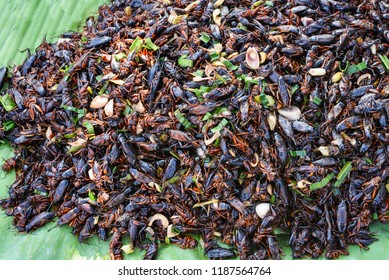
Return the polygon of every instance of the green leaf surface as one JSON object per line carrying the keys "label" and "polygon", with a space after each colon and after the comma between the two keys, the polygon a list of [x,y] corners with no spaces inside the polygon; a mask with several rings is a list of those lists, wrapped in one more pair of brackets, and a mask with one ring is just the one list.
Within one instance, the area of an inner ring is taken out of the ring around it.
{"label": "green leaf surface", "polygon": [[5,110],[9,112],[10,111],[16,106],[15,102],[14,102],[9,94],[5,94],[4,96],[0,96],[0,102],[2,106],[3,106]]}
{"label": "green leaf surface", "polygon": [[[63,33],[70,30],[78,30],[88,16],[94,15],[100,5],[107,2],[107,0],[0,0],[1,11],[0,15],[0,40],[2,44],[0,51],[0,66],[19,64],[26,58],[27,52],[21,52],[28,48],[33,51],[43,40],[54,41]],[[109,259],[108,251],[110,243],[101,241],[94,237],[86,243],[80,244],[76,236],[71,234],[71,230],[68,226],[56,227],[54,222],[29,234],[19,234],[12,224],[12,218],[5,215],[4,211],[0,209],[0,259]],[[374,223],[371,229],[378,241],[369,246],[370,250],[364,250],[356,246],[348,246],[350,256],[341,256],[341,259],[389,259],[389,225]],[[160,245],[157,259],[180,259],[184,260],[205,259],[200,245],[194,250],[184,250],[174,246]],[[0,199],[7,198],[8,190],[15,178],[15,171],[5,174],[0,168]],[[289,236],[281,233],[278,237],[283,247],[284,259],[292,259],[291,249],[287,245]],[[0,148],[0,167],[5,160],[13,155],[11,147],[1,143]],[[125,259],[141,259],[144,253],[137,248],[133,254],[125,255]],[[128,241],[124,240],[123,245],[127,245]]]}
{"label": "green leaf surface", "polygon": [[84,23],[86,18],[96,13],[100,5],[109,2],[106,0],[0,0],[0,5],[1,9],[0,16],[0,41],[2,46],[0,49],[0,65],[10,65],[22,63],[26,56],[25,50],[29,48],[32,52],[46,37],[46,41],[52,41],[58,39],[60,35],[70,30],[78,30]]}

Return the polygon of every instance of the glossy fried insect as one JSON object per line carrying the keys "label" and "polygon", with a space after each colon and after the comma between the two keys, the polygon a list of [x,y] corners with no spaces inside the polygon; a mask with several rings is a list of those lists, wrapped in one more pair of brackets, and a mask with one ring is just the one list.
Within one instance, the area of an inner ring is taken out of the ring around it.
{"label": "glossy fried insect", "polygon": [[154,260],[156,258],[158,250],[158,246],[156,242],[155,241],[148,245],[147,250],[143,258],[145,260]]}
{"label": "glossy fried insect", "polygon": [[235,257],[235,253],[231,250],[223,248],[214,248],[216,249],[212,249],[207,252],[207,256],[211,259],[223,259]]}
{"label": "glossy fried insect", "polygon": [[27,224],[25,230],[27,231],[25,232],[30,232],[33,230],[42,226],[53,219],[54,217],[54,213],[52,212],[42,212],[35,217]]}
{"label": "glossy fried insect", "polygon": [[10,158],[6,160],[5,161],[2,166],[2,170],[5,172],[9,172],[13,169],[15,168],[17,162],[16,161],[14,158]]}

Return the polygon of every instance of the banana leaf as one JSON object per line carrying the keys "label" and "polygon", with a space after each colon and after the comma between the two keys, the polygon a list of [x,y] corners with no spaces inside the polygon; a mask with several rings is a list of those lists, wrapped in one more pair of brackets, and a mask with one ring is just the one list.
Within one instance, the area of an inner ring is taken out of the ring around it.
{"label": "banana leaf", "polygon": [[[63,33],[72,30],[79,30],[86,18],[94,14],[100,5],[104,4],[107,0],[0,0],[0,41],[2,46],[0,50],[0,66],[9,66],[22,63],[27,54],[26,49],[33,51],[43,40],[54,41]],[[71,229],[67,226],[58,227],[54,222],[29,234],[18,233],[12,223],[12,218],[5,215],[5,211],[0,211],[0,259],[16,260],[27,259],[109,259],[108,251],[110,243],[101,241],[94,237],[86,243],[79,244],[77,237],[71,234]],[[340,258],[349,260],[354,259],[389,259],[389,226],[374,223],[371,229],[378,241],[369,246],[369,250],[361,249],[357,246],[348,246],[350,254]],[[200,245],[195,249],[180,249],[176,246],[160,246],[158,259],[166,259],[173,260],[177,259],[196,260],[206,259]],[[15,178],[15,171],[6,174],[0,169],[0,199],[8,197],[8,190]],[[288,234],[278,235],[284,254],[283,259],[292,259],[292,253],[287,244]],[[12,148],[6,144],[0,144],[0,165],[13,154]],[[125,259],[141,259],[144,253],[136,249],[134,253],[125,255]],[[128,244],[129,240],[124,240],[123,245]]]}

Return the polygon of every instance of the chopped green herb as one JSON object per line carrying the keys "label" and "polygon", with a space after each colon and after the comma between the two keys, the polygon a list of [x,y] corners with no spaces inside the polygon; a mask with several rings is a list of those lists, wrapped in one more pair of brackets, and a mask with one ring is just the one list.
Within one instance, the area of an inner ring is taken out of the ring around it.
{"label": "chopped green herb", "polygon": [[299,85],[297,84],[296,84],[292,86],[291,89],[291,95],[292,95],[299,89]]}
{"label": "chopped green herb", "polygon": [[87,88],[88,93],[92,95],[93,93],[93,91],[91,87],[89,85]]}
{"label": "chopped green herb", "polygon": [[217,126],[211,129],[211,132],[214,133],[218,132],[220,133],[223,128],[228,124],[228,120],[223,118]]}
{"label": "chopped green herb", "polygon": [[266,107],[270,107],[274,106],[275,102],[274,98],[270,95],[261,94],[254,97],[254,101],[263,105]]}
{"label": "chopped green herb", "polygon": [[179,160],[181,160],[177,153],[175,152],[170,150],[169,153],[174,157]]}
{"label": "chopped green herb", "polygon": [[[113,55],[115,56],[114,57],[116,61],[120,61],[122,59],[127,57],[128,56],[124,53],[122,52],[118,54]],[[98,81],[101,79],[101,75],[100,78]],[[96,79],[97,81],[97,76]]]}
{"label": "chopped green herb", "polygon": [[347,162],[346,162],[340,171],[337,176],[337,180],[334,185],[334,187],[338,188],[343,182],[348,175],[352,169],[352,163],[353,162],[349,161]]}
{"label": "chopped green herb", "polygon": [[200,40],[207,44],[211,39],[211,38],[208,34],[203,32],[202,34],[201,32]]}
{"label": "chopped green herb", "polygon": [[189,59],[185,58],[188,56],[186,55],[184,55],[179,58],[178,59],[178,64],[179,66],[184,68],[189,67],[193,67],[193,61]]}
{"label": "chopped green herb", "polygon": [[65,74],[69,74],[69,70],[72,68],[72,64],[68,65],[64,65],[59,68],[59,70]]}
{"label": "chopped green herb", "polygon": [[94,194],[89,188],[88,192],[88,196],[90,199],[90,200],[94,202],[95,200],[96,202],[96,199]]}
{"label": "chopped green herb", "polygon": [[63,108],[63,109],[77,113],[77,117],[72,117],[72,120],[75,125],[78,121],[78,120],[82,118],[85,114],[86,113],[84,109],[79,109],[71,106],[63,105],[60,107]]}
{"label": "chopped green herb", "polygon": [[173,225],[171,229],[172,232],[177,235],[181,233],[179,229],[178,229]]}
{"label": "chopped green herb", "polygon": [[[261,97],[262,96],[264,95],[257,95],[255,96],[254,97],[254,101],[258,103],[262,104]],[[267,101],[268,100],[264,101],[267,102]]]}
{"label": "chopped green herb", "polygon": [[276,199],[276,197],[273,193],[273,195],[271,195],[270,202],[272,204],[274,204]]}
{"label": "chopped green herb", "polygon": [[378,55],[387,73],[389,73],[389,60],[387,56],[383,55],[379,55],[381,54]]}
{"label": "chopped green herb", "polygon": [[339,66],[339,70],[342,72],[346,72],[348,70],[349,66],[349,60],[348,62],[347,60],[346,65],[344,69],[342,69],[340,63]]}
{"label": "chopped green herb", "polygon": [[215,72],[214,76],[215,74],[215,76],[221,84],[226,84],[227,80],[225,79],[217,73]]}
{"label": "chopped green herb", "polygon": [[251,9],[253,9],[263,4],[265,2],[262,0],[258,0],[260,1],[255,1],[257,2],[253,3]]}
{"label": "chopped green herb", "polygon": [[293,151],[289,151],[289,154],[294,157],[300,157],[302,158],[306,156],[306,151],[304,150],[295,150]]}
{"label": "chopped green herb", "polygon": [[369,158],[365,158],[367,157],[363,158],[364,161],[369,164],[373,164],[373,161]]}
{"label": "chopped green herb", "polygon": [[361,63],[354,65],[350,65],[346,71],[346,73],[351,75],[352,74],[356,73],[363,70],[367,68],[367,64],[366,66],[365,62],[361,62]]}
{"label": "chopped green herb", "polygon": [[247,26],[246,26],[239,22],[237,26],[238,28],[242,30],[247,31]]}
{"label": "chopped green herb", "polygon": [[88,134],[93,135],[95,134],[95,132],[94,128],[92,124],[86,121],[84,122],[83,122],[82,126],[83,126],[87,129],[88,133]]}
{"label": "chopped green herb", "polygon": [[66,139],[70,139],[75,137],[76,135],[77,137],[77,133],[75,132],[73,133],[65,134],[64,137]]}
{"label": "chopped green herb", "polygon": [[194,125],[187,120],[178,109],[174,112],[174,114],[178,120],[184,127],[186,130],[192,127],[194,127]]}
{"label": "chopped green herb", "polygon": [[218,137],[213,144],[215,147],[218,147],[220,143],[220,137]]}
{"label": "chopped green herb", "polygon": [[305,200],[310,201],[312,200],[310,197],[303,193],[299,190],[294,188],[291,188],[291,190],[305,199]]}
{"label": "chopped green herb", "polygon": [[260,80],[260,86],[261,90],[260,94],[264,94],[265,92],[266,86],[267,84],[265,80]]}
{"label": "chopped green herb", "polygon": [[83,146],[84,145],[79,145],[81,146],[75,146],[69,149],[67,153],[70,153],[68,154],[74,153],[80,150]]}
{"label": "chopped green herb", "polygon": [[220,107],[216,108],[213,112],[213,115],[217,115],[216,116],[228,111],[229,111],[227,107]]}
{"label": "chopped green herb", "polygon": [[311,184],[309,188],[310,188],[310,191],[313,191],[324,187],[325,186],[334,178],[335,174],[334,173],[330,173],[332,174],[328,174],[325,178],[324,177],[321,181]]}
{"label": "chopped green herb", "polygon": [[203,94],[210,91],[218,86],[216,83],[215,85],[211,86],[199,86],[201,87],[197,89],[187,88],[185,89],[191,92],[195,93],[195,94],[199,100],[200,101],[204,100],[203,99]]}
{"label": "chopped green herb", "polygon": [[157,191],[161,193],[163,189],[164,188],[160,187],[162,186],[156,183],[154,183],[154,186]]}
{"label": "chopped green herb", "polygon": [[241,173],[239,176],[239,180],[244,180],[247,176],[247,174],[245,173]]}
{"label": "chopped green herb", "polygon": [[131,242],[130,244],[122,246],[121,249],[122,250],[128,255],[133,253],[135,252],[133,246],[133,245]]}
{"label": "chopped green herb", "polygon": [[319,106],[321,104],[322,100],[319,98],[315,96],[312,101],[315,105]]}
{"label": "chopped green herb", "polygon": [[211,60],[212,62],[219,59],[219,54],[215,51],[214,51],[209,54],[211,58]]}
{"label": "chopped green herb", "polygon": [[202,121],[206,121],[210,119],[212,119],[213,115],[210,113],[208,112],[203,116]]}
{"label": "chopped green herb", "polygon": [[245,82],[245,88],[248,89],[251,84],[259,85],[259,80],[255,79],[252,78],[252,77],[244,75],[245,74],[240,74],[242,75],[237,75],[237,78],[240,80]]}
{"label": "chopped green herb", "polygon": [[203,96],[200,90],[198,89],[197,88],[194,92],[199,101],[203,101]]}
{"label": "chopped green herb", "polygon": [[98,93],[98,95],[102,95],[105,94],[108,87],[108,83],[106,82],[102,87]]}
{"label": "chopped green herb", "polygon": [[83,115],[85,114],[85,110],[83,109],[79,109],[71,106],[63,105],[60,107],[66,110],[74,112],[81,115],[81,114]]}
{"label": "chopped green herb", "polygon": [[277,227],[277,229],[276,227],[273,231],[274,234],[279,235],[284,235],[288,234],[288,232],[281,229]]}
{"label": "chopped green herb", "polygon": [[127,105],[124,110],[123,113],[124,116],[126,116],[132,113],[133,112],[133,108],[132,110],[131,106]]}
{"label": "chopped green herb", "polygon": [[55,91],[57,91],[59,85],[57,84],[56,84],[52,86],[50,90],[54,92]]}
{"label": "chopped green herb", "polygon": [[126,182],[132,180],[133,178],[131,174],[127,174],[125,177],[121,178],[120,177],[120,182]]}
{"label": "chopped green herb", "polygon": [[78,114],[78,118],[80,118],[84,116],[85,114],[85,109],[79,109],[71,106],[63,105],[60,107],[66,110],[74,112]]}
{"label": "chopped green herb", "polygon": [[48,195],[48,193],[46,192],[40,191],[35,189],[34,192],[36,194],[47,197]]}
{"label": "chopped green herb", "polygon": [[142,39],[138,37],[133,41],[133,42],[130,47],[129,51],[132,53],[133,52],[137,53],[140,49],[142,44]]}
{"label": "chopped green herb", "polygon": [[302,109],[304,109],[307,105],[309,102],[309,95],[304,95],[303,104]]}
{"label": "chopped green herb", "polygon": [[11,111],[16,105],[12,98],[9,94],[5,94],[4,96],[0,96],[0,102],[4,108],[7,112]]}
{"label": "chopped green herb", "polygon": [[200,86],[199,91],[202,93],[210,92],[211,90],[217,87],[217,85],[213,86]]}
{"label": "chopped green herb", "polygon": [[180,178],[180,176],[175,176],[173,177],[167,181],[166,180],[165,184],[170,183],[168,184],[173,184],[179,180]]}
{"label": "chopped green herb", "polygon": [[233,65],[230,61],[223,58],[222,60],[221,58],[221,61],[229,70],[234,71],[238,69],[239,67],[240,66]]}
{"label": "chopped green herb", "polygon": [[201,77],[199,78],[203,77],[204,73],[205,72],[201,70],[197,70],[196,72],[191,73],[192,75],[196,77]]}
{"label": "chopped green herb", "polygon": [[159,49],[159,47],[152,42],[150,38],[148,38],[144,40],[144,45],[146,49],[147,47],[147,49],[155,51]]}
{"label": "chopped green herb", "polygon": [[14,122],[10,120],[2,123],[3,129],[5,131],[9,131],[15,128],[16,126]]}

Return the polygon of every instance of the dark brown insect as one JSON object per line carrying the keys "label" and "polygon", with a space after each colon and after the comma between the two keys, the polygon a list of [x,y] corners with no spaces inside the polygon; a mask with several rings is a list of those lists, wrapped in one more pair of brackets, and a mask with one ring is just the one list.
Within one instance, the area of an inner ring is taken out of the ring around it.
{"label": "dark brown insect", "polygon": [[25,230],[27,231],[25,232],[30,232],[33,230],[42,226],[53,219],[54,215],[54,213],[50,212],[42,212],[31,220],[26,226]]}
{"label": "dark brown insect", "polygon": [[5,161],[2,166],[2,170],[5,172],[9,172],[13,169],[14,169],[17,163],[17,162],[14,158],[10,158],[6,160]]}
{"label": "dark brown insect", "polygon": [[143,258],[145,260],[154,260],[156,258],[158,250],[158,246],[155,240],[154,242],[153,242],[147,246],[147,249],[145,254]]}
{"label": "dark brown insect", "polygon": [[185,236],[187,237],[174,237],[170,239],[170,242],[177,245],[181,248],[186,249],[192,249],[196,247],[197,247],[198,243],[194,238],[190,236]]}

